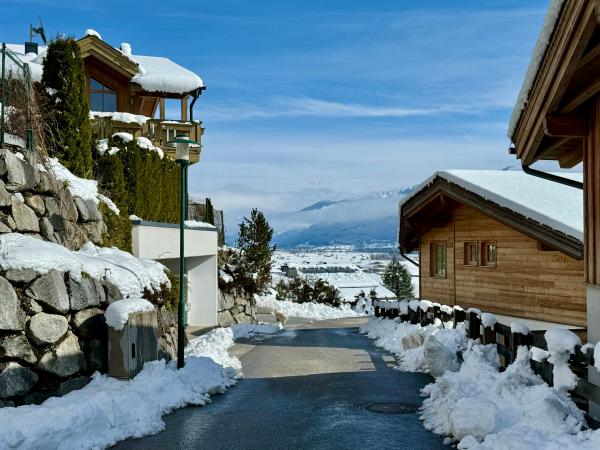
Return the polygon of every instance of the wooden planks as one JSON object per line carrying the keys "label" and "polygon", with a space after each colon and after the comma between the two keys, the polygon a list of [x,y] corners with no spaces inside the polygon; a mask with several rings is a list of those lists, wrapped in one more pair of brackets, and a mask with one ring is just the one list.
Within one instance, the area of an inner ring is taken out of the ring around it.
{"label": "wooden planks", "polygon": [[[567,256],[557,251],[539,250],[537,241],[465,205],[460,205],[455,209],[453,222],[443,227],[432,229],[421,238],[421,297],[449,304],[457,304],[463,307],[473,307],[495,313],[547,321],[558,322],[581,326],[586,326],[586,308],[584,278],[584,262]],[[464,265],[464,241],[497,240],[497,263],[495,267]],[[444,279],[434,279],[429,276],[429,243],[445,239],[448,243],[448,277]]]}

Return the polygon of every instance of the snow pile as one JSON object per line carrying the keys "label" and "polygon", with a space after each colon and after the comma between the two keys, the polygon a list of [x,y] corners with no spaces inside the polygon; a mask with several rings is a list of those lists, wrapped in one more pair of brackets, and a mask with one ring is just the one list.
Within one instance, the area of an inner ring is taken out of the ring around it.
{"label": "snow pile", "polygon": [[140,126],[143,126],[149,120],[151,120],[151,118],[143,115],[139,115],[125,112],[112,112],[90,111],[89,115],[90,119],[106,117],[110,117],[114,121],[126,123],[136,123]]}
{"label": "snow pile", "polygon": [[517,333],[526,336],[529,334],[529,328],[525,325],[520,322],[512,322],[510,323],[511,333],[515,334]]}
{"label": "snow pile", "polygon": [[375,340],[375,345],[384,349],[394,354],[398,361],[398,366],[401,370],[430,372],[435,376],[439,376],[447,370],[458,370],[458,364],[456,360],[456,353],[467,347],[467,338],[463,328],[451,329],[444,329],[439,325],[430,325],[423,327],[405,322],[397,322],[393,320],[378,318],[371,318],[368,323],[361,326],[360,332]]}
{"label": "snow pile", "polygon": [[553,366],[553,384],[555,388],[560,391],[566,392],[575,388],[579,379],[571,370],[568,363],[571,354],[575,353],[575,347],[581,344],[580,338],[575,334],[567,329],[559,328],[552,328],[545,332],[544,337],[545,338],[550,356],[548,360]]}
{"label": "snow pile", "polygon": [[80,282],[83,272],[98,280],[107,280],[118,287],[123,297],[141,297],[145,289],[154,292],[160,289],[161,285],[171,285],[165,273],[166,268],[159,263],[151,260],[139,259],[130,254],[115,248],[99,248],[88,241],[80,251],[71,251],[65,247],[48,241],[41,241],[30,236],[14,233],[0,235],[0,266],[3,270],[29,268],[34,270],[39,274],[44,274],[54,269],[63,272],[70,272],[70,276]]}
{"label": "snow pile", "polygon": [[200,221],[190,220],[186,220],[184,223],[186,228],[196,229],[203,228],[208,228],[215,229],[215,226],[209,223]]}
{"label": "snow pile", "polygon": [[142,298],[126,298],[128,299],[119,300],[109,305],[104,314],[108,326],[116,330],[122,330],[124,325],[128,321],[129,315],[133,313],[151,311],[154,309],[154,305],[147,300]]}
{"label": "snow pile", "polygon": [[272,333],[279,329],[276,325],[260,324],[246,327],[239,327],[234,331],[230,328],[218,328],[191,341],[185,351],[186,363],[183,369],[177,371],[175,360],[167,363],[163,360],[146,363],[143,370],[132,380],[120,380],[96,373],[92,377],[92,381],[82,389],[73,391],[62,397],[52,397],[40,405],[0,408],[0,448],[28,449],[33,448],[59,448],[63,449],[106,448],[128,438],[138,438],[163,431],[165,426],[161,416],[188,405],[204,405],[210,402],[210,395],[221,393],[236,383],[241,374],[241,362],[226,352],[234,343],[234,335],[247,336],[257,333]]}
{"label": "snow pile", "polygon": [[373,315],[374,313],[373,301],[369,298],[364,298],[360,297],[357,301],[353,308],[356,313],[360,315]]}
{"label": "snow pile", "polygon": [[597,448],[600,443],[600,432],[581,432],[584,421],[583,412],[579,410],[571,399],[546,384],[530,367],[530,353],[525,346],[519,348],[516,361],[500,374],[498,370],[498,357],[495,345],[482,346],[471,342],[464,354],[464,362],[458,372],[447,372],[434,383],[427,386],[421,391],[426,398],[423,403],[421,417],[425,427],[438,434],[450,436],[459,443],[458,449],[534,449]]}
{"label": "snow pile", "polygon": [[105,203],[115,214],[119,215],[119,210],[115,204],[108,198],[98,193],[97,185],[97,181],[80,178],[74,175],[55,158],[48,158],[48,164],[56,179],[66,183],[73,197],[78,197],[84,200],[89,200],[93,201],[97,204],[101,202]]}
{"label": "snow pile", "polygon": [[277,324],[262,322],[257,323],[259,324],[246,323],[242,323],[231,326],[233,334],[233,339],[237,340],[241,338],[250,338],[258,334],[274,334],[281,330],[284,327],[278,323]]}
{"label": "snow pile", "polygon": [[496,324],[497,320],[494,314],[488,313],[482,313],[481,316],[481,320],[484,327],[485,328],[489,328],[493,329],[495,324]]}
{"label": "snow pile", "polygon": [[258,306],[271,308],[283,314],[288,317],[298,317],[316,320],[322,320],[343,318],[350,317],[357,317],[358,315],[348,304],[342,304],[340,308],[337,308],[323,304],[312,303],[312,302],[302,304],[289,301],[282,301],[276,300],[273,294],[255,295]]}

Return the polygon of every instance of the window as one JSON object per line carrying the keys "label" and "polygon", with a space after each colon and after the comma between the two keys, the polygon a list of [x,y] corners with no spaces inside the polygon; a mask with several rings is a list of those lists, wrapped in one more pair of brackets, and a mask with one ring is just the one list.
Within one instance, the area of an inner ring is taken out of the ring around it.
{"label": "window", "polygon": [[446,242],[435,242],[430,244],[431,266],[431,277],[446,278]]}
{"label": "window", "polygon": [[496,266],[497,258],[497,248],[496,241],[488,241],[486,242],[482,242],[481,247],[481,265],[491,267]]}
{"label": "window", "polygon": [[88,87],[90,107],[90,111],[112,112],[116,112],[116,98],[117,100],[116,92],[112,91],[109,87],[90,77]]}
{"label": "window", "polygon": [[477,266],[479,263],[479,254],[477,241],[473,241],[469,242],[465,242],[464,247],[464,265]]}

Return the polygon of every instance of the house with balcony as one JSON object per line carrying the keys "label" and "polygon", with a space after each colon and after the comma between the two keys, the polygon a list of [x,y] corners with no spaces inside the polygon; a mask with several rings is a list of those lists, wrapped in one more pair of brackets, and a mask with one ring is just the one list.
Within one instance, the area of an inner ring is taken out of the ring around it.
{"label": "house with balcony", "polygon": [[[135,54],[130,43],[122,43],[117,49],[102,39],[100,34],[92,30],[87,30],[84,37],[77,41],[80,48],[85,68],[90,108],[90,117],[94,137],[100,139],[108,138],[118,132],[126,132],[135,137],[144,137],[150,140],[155,147],[160,147],[166,155],[174,155],[174,148],[165,145],[177,135],[185,135],[200,143],[204,129],[201,121],[195,120],[193,108],[198,98],[205,88],[204,82],[198,75],[167,58],[162,56],[148,56]],[[25,45],[10,44],[6,46],[30,66],[33,81],[41,81],[43,59],[47,48],[28,41]],[[168,117],[166,103],[169,99],[179,101],[179,110],[175,117]],[[190,162],[198,162],[201,148],[191,149]]]}

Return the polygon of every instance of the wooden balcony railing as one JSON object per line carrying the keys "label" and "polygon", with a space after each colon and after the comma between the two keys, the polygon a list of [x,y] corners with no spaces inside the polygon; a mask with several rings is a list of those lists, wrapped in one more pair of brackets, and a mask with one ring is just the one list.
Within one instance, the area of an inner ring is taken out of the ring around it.
{"label": "wooden balcony railing", "polygon": [[[202,135],[204,130],[201,122],[197,121],[192,122],[186,121],[151,119],[142,125],[136,122],[123,122],[115,120],[111,117],[95,117],[90,120],[93,134],[96,138],[101,139],[109,138],[114,134],[120,132],[125,132],[129,133],[134,137],[147,137],[152,142],[154,146],[159,147],[169,156],[174,158],[175,152],[174,148],[166,145],[166,143],[174,139],[176,135],[184,135],[201,144]],[[200,148],[192,148],[190,151],[190,161],[193,163],[198,162],[200,154]]]}

